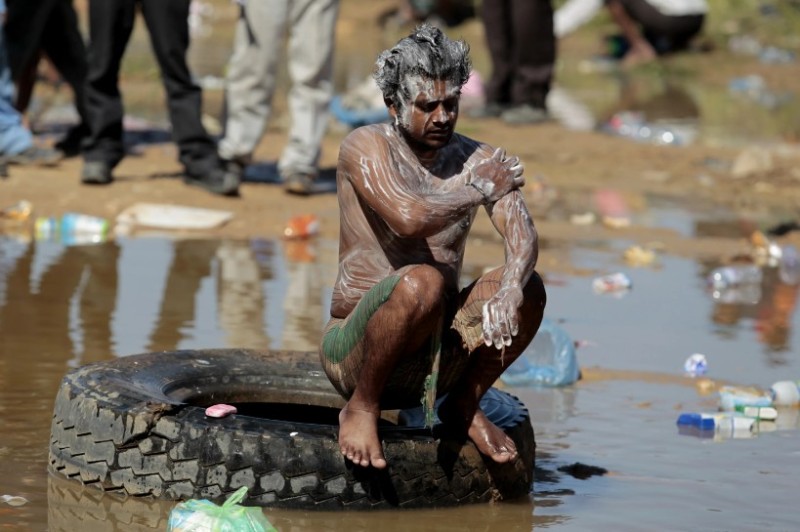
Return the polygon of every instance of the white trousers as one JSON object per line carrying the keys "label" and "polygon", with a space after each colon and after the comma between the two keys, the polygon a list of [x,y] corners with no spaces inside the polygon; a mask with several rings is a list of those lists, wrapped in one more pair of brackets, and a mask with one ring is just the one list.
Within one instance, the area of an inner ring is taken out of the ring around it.
{"label": "white trousers", "polygon": [[326,132],[333,89],[333,58],[336,22],[340,0],[250,0],[242,8],[242,14],[236,28],[233,53],[228,65],[226,102],[227,114],[224,137],[218,146],[221,158],[249,161],[265,130],[271,110],[283,44],[288,35],[287,61],[291,84],[288,100],[291,123],[288,141],[277,166],[283,177],[296,172],[317,174],[322,139]]}

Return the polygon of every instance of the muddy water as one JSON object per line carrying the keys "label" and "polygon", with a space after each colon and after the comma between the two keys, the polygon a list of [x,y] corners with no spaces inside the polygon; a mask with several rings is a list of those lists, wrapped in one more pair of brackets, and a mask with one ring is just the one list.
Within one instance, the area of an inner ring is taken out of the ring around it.
{"label": "muddy water", "polygon": [[[717,399],[681,373],[684,359],[696,351],[708,356],[710,378],[765,387],[778,379],[800,378],[800,318],[795,308],[798,287],[781,284],[772,271],[766,275],[758,304],[717,303],[704,291],[703,278],[712,265],[674,257],[660,257],[658,268],[631,269],[620,263],[619,254],[630,243],[618,240],[609,246],[586,241],[567,251],[573,265],[597,274],[623,270],[633,279],[634,290],[620,298],[592,294],[590,276],[553,275],[548,278],[548,317],[560,320],[574,338],[588,343],[578,351],[585,379],[568,389],[511,389],[530,409],[538,442],[536,479],[530,498],[512,503],[433,511],[328,514],[266,510],[268,517],[281,530],[435,530],[528,531],[538,527],[565,530],[797,530],[796,488],[800,470],[800,422],[797,410],[783,410],[777,423],[748,438],[708,438],[679,432],[674,422],[681,411],[713,411]],[[52,401],[64,372],[80,365],[146,351],[181,348],[236,347],[314,349],[325,319],[335,267],[336,242],[323,242],[308,246],[269,241],[172,240],[164,238],[125,239],[94,246],[67,246],[52,242],[21,242],[0,236],[0,493],[25,497],[29,502],[16,508],[0,502],[0,528],[15,530],[164,530],[171,505],[145,500],[117,500],[48,476],[46,468]],[[798,99],[791,99],[777,111],[752,102],[684,76],[671,80],[659,75],[633,80],[596,74],[560,77],[558,83],[597,124],[620,109],[643,111],[649,120],[679,121],[698,142],[739,144],[753,138],[775,140],[798,137]],[[653,203],[637,224],[669,228],[689,236],[708,232],[741,238],[740,221],[728,214]],[[165,110],[152,104],[162,98],[145,33],[138,29],[126,59],[132,85],[146,77],[139,90],[125,93],[129,112],[161,123]],[[337,64],[337,86],[341,91],[364,77],[383,39],[373,34],[343,44]],[[217,25],[212,33],[193,41],[192,62],[197,75],[219,76],[223,71],[231,34]],[[580,480],[558,469],[578,462],[606,469],[608,474]],[[220,90],[207,90],[207,111],[218,116]],[[486,72],[486,59],[476,38],[472,40],[476,66]],[[742,107],[749,118],[745,128],[740,120]],[[231,8],[228,0],[217,0],[215,6]]]}
{"label": "muddy water", "polygon": [[[800,317],[793,307],[775,304],[777,290],[796,296],[797,287],[781,285],[768,270],[758,304],[733,305],[714,302],[702,283],[710,265],[673,257],[660,257],[656,268],[630,268],[619,262],[622,240],[604,248],[587,241],[571,250],[573,263],[589,272],[626,271],[635,287],[622,298],[592,293],[590,276],[549,275],[547,316],[560,320],[574,339],[587,341],[578,354],[585,378],[576,385],[560,389],[511,388],[530,409],[538,443],[536,479],[530,496],[522,501],[449,510],[337,514],[265,510],[279,530],[432,530],[633,529],[791,530],[797,526],[796,480],[800,474],[800,422],[797,410],[782,410],[777,423],[761,425],[761,432],[742,438],[679,433],[675,422],[680,411],[714,411],[717,398],[682,374],[683,360],[694,351],[707,355],[710,378],[765,387],[777,380],[800,377]],[[16,508],[0,503],[0,525],[15,530],[164,530],[171,504],[142,500],[118,500],[48,476],[46,466],[52,401],[64,373],[76,366],[145,351],[226,346],[314,349],[325,319],[335,268],[336,243],[327,241],[293,244],[278,241],[174,240],[163,238],[130,238],[89,246],[66,246],[59,242],[22,241],[1,237],[0,250],[0,493],[25,497],[29,502]],[[717,232],[736,234],[740,221],[735,218],[707,220],[670,204],[653,204],[644,223],[698,236],[712,223]],[[602,468],[609,473],[583,479],[559,470],[576,462]]]}

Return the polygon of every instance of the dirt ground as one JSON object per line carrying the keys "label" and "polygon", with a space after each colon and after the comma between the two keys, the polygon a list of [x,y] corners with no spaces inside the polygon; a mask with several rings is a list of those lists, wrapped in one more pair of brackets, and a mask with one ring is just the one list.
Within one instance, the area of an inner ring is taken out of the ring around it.
{"label": "dirt ground", "polygon": [[[598,132],[571,131],[556,122],[536,126],[510,127],[498,120],[477,120],[461,117],[458,131],[521,156],[529,180],[525,188],[541,238],[554,248],[565,248],[575,239],[600,241],[623,238],[646,245],[658,246],[661,252],[694,257],[729,256],[749,249],[746,239],[721,237],[686,238],[669,230],[638,227],[609,227],[599,220],[589,225],[578,225],[568,218],[548,217],[548,210],[555,200],[578,193],[608,189],[617,190],[631,211],[647,209],[647,196],[655,194],[689,203],[703,199],[733,209],[747,218],[780,211],[788,221],[800,215],[800,145],[792,138],[778,145],[756,146],[755,161],[768,159],[768,164],[756,168],[743,177],[734,177],[734,164],[748,146],[713,146],[701,144],[678,147],[641,144]],[[279,238],[289,217],[312,212],[321,219],[321,237],[338,238],[338,207],[334,192],[305,197],[287,196],[279,184],[243,183],[240,198],[221,198],[182,183],[175,147],[170,143],[147,145],[125,159],[115,171],[116,180],[111,186],[93,187],[80,185],[81,158],[65,160],[56,168],[12,167],[8,178],[0,180],[0,209],[23,199],[32,202],[36,216],[57,216],[69,210],[114,219],[121,210],[137,202],[165,203],[228,210],[235,214],[232,220],[209,235],[226,238]],[[376,16],[379,7],[358,11],[361,2],[344,2],[339,29],[339,39],[353,44],[360,20]],[[264,138],[255,156],[259,162],[275,162],[286,140],[284,119],[279,116]],[[719,50],[680,59],[682,67],[711,83],[721,70],[708,68],[728,51]],[[586,38],[564,42],[560,48],[561,71],[586,55],[597,39]],[[321,168],[334,169],[339,145],[346,132],[334,127],[325,139]],[[485,216],[479,216],[471,246],[499,246]],[[742,71],[760,69],[787,87],[798,84],[795,67],[777,72],[754,63],[741,66]],[[542,255],[539,268],[544,271],[569,268],[564,258],[554,253]],[[468,35],[480,31],[476,21],[459,31]],[[730,66],[727,76],[737,72]],[[783,238],[794,239],[795,232]],[[376,2],[384,8],[387,2]]]}

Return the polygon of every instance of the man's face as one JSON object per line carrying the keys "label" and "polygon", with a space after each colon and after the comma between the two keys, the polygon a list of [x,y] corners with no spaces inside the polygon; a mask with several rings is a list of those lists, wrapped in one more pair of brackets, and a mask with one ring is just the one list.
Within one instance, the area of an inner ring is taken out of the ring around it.
{"label": "man's face", "polygon": [[433,80],[420,77],[413,77],[406,81],[408,92],[411,96],[411,100],[398,113],[397,119],[401,129],[410,143],[424,149],[439,149],[446,145],[452,137],[458,117],[459,107],[460,88],[447,81],[441,80]]}

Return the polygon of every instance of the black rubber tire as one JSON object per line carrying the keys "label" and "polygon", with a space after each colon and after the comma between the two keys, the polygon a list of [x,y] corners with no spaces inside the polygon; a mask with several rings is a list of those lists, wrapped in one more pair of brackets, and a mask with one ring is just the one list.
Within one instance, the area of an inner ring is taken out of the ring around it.
{"label": "black rubber tire", "polygon": [[[489,418],[515,440],[521,458],[507,464],[497,464],[480,454],[469,440],[451,438],[439,424],[431,431],[421,427],[421,409],[396,411],[382,421],[379,430],[389,467],[382,471],[350,466],[339,452],[337,440],[337,413],[343,402],[322,372],[316,353],[239,350],[188,350],[131,356],[77,368],[65,375],[55,402],[49,457],[51,471],[96,488],[133,496],[149,496],[169,500],[204,498],[220,502],[242,485],[250,487],[245,504],[288,508],[319,509],[394,507],[437,507],[521,497],[531,492],[535,443],[527,409],[514,397],[493,387],[480,404]],[[229,403],[238,406],[240,413],[221,419],[206,418],[204,408],[216,403]]]}

